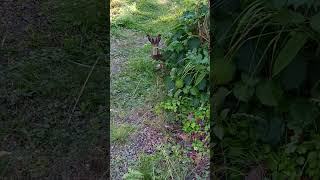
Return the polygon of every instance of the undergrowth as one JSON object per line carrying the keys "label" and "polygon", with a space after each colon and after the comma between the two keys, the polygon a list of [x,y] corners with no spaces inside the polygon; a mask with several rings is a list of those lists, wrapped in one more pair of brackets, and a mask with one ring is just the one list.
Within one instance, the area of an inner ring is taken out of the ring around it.
{"label": "undergrowth", "polygon": [[319,134],[320,109],[319,104],[319,83],[320,75],[318,70],[320,66],[319,58],[320,16],[320,5],[318,1],[271,1],[257,0],[239,1],[235,0],[228,4],[224,1],[218,1],[213,6],[213,24],[214,36],[211,80],[214,85],[213,103],[214,113],[214,124],[213,131],[215,135],[214,140],[214,175],[219,179],[238,179],[258,173],[266,179],[320,179],[318,158],[320,157]]}

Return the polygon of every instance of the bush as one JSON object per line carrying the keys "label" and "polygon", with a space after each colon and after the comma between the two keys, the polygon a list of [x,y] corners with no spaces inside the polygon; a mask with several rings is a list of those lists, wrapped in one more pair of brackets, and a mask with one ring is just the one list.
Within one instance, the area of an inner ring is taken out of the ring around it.
{"label": "bush", "polygon": [[231,0],[228,5],[226,1],[218,1],[213,8],[213,28],[214,39],[213,56],[211,63],[213,70],[211,75],[214,86],[213,102],[214,116],[214,132],[216,136],[214,140],[217,144],[214,150],[214,154],[224,154],[224,156],[215,156],[215,170],[225,166],[222,171],[215,171],[216,176],[233,178],[245,174],[250,171],[250,166],[262,165],[267,172],[266,176],[272,179],[280,179],[308,177],[314,179],[318,179],[320,174],[314,170],[318,166],[315,162],[319,156],[319,144],[315,143],[319,136],[319,121],[320,117],[319,98],[319,84],[320,74],[318,70],[320,66],[319,56],[320,34],[319,28],[320,22],[319,2],[313,1],[275,1],[253,0],[243,1]]}

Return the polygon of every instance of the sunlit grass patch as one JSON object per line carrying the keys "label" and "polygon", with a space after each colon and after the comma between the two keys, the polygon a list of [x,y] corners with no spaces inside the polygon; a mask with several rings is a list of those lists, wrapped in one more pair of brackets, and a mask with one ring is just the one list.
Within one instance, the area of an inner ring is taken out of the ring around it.
{"label": "sunlit grass patch", "polygon": [[[119,26],[137,30],[150,33],[159,33],[164,32],[174,26],[177,19],[176,17],[181,14],[181,10],[177,10],[175,7],[177,2],[174,1],[166,2],[158,0],[158,1],[142,0],[138,2],[126,1],[127,2],[122,4],[116,3],[115,4],[119,5],[114,7],[111,11],[111,22],[113,26]],[[162,23],[166,23],[166,26],[163,26]]]}

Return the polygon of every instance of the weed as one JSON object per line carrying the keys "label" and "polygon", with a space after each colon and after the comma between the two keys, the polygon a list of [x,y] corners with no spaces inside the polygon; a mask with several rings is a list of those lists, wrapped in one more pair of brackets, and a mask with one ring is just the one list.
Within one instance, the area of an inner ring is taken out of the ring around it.
{"label": "weed", "polygon": [[126,142],[127,141],[129,136],[133,134],[136,130],[138,128],[134,126],[134,125],[126,123],[125,123],[117,125],[116,124],[112,124],[111,127],[111,142],[116,143],[122,143],[122,144]]}
{"label": "weed", "polygon": [[128,179],[134,175],[138,175],[141,177],[143,174],[143,179],[179,179],[181,180],[191,176],[192,172],[188,169],[191,164],[191,160],[187,158],[183,155],[181,150],[177,147],[172,147],[163,145],[159,145],[156,152],[154,154],[150,155],[141,154],[138,162],[135,169],[131,169],[128,173],[124,175],[124,179]]}

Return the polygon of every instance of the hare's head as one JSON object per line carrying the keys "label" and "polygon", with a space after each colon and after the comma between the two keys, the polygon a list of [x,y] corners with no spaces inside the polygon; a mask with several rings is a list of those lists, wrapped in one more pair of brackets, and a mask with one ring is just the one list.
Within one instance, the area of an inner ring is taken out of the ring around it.
{"label": "hare's head", "polygon": [[150,42],[152,46],[152,57],[156,57],[160,56],[159,45],[159,43],[161,39],[161,35],[159,33],[157,36],[153,38],[154,37],[150,37],[150,35],[147,35],[147,37]]}

